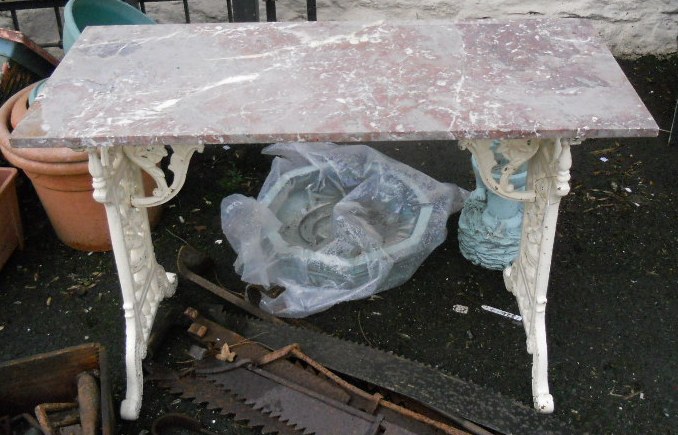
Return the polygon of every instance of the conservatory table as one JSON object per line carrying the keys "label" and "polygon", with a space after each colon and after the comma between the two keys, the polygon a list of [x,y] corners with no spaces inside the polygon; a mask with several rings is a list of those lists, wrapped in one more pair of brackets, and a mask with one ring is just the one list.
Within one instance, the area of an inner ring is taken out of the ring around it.
{"label": "conservatory table", "polygon": [[[138,417],[142,393],[142,358],[159,301],[174,292],[177,278],[157,264],[145,208],[169,201],[183,185],[191,155],[208,144],[325,141],[347,142],[431,140],[455,141],[476,156],[485,184],[501,196],[526,203],[519,258],[504,273],[506,286],[517,298],[527,337],[527,351],[533,355],[532,385],[534,406],[542,413],[552,412],[554,404],[548,387],[545,318],[546,294],[559,201],[569,190],[570,146],[592,137],[655,136],[659,129],[613,58],[587,22],[578,20],[537,19],[512,21],[363,23],[345,22],[218,24],[88,27],[53,74],[31,111],[13,133],[12,144],[17,147],[70,147],[88,153],[96,200],[106,207],[123,300],[126,323],[127,392],[120,414],[129,420]],[[527,190],[515,192],[508,177],[524,163],[528,165]],[[153,176],[158,186],[150,197],[141,193],[141,170]],[[168,184],[158,162],[171,151],[172,182]],[[496,151],[504,155],[501,179],[497,182],[490,173],[497,164]]]}

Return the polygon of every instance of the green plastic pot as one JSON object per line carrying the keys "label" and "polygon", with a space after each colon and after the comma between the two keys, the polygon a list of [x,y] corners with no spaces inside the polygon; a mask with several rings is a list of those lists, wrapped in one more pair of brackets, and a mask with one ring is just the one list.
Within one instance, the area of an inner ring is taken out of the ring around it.
{"label": "green plastic pot", "polygon": [[82,32],[87,26],[120,25],[130,25],[155,24],[155,22],[137,9],[122,1],[118,0],[69,0],[65,7],[64,12],[63,46],[64,52],[68,52]]}
{"label": "green plastic pot", "polygon": [[47,82],[47,79],[43,79],[35,83],[35,85],[30,92],[28,96],[28,106],[30,107],[34,102],[37,97],[40,93]]}

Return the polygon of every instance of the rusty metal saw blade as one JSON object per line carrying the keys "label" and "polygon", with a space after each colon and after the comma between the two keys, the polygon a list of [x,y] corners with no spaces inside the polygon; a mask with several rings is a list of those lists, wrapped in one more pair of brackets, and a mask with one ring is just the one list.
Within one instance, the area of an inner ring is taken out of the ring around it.
{"label": "rusty metal saw blade", "polygon": [[245,421],[250,428],[260,428],[261,434],[299,435],[300,432],[277,419],[261,413],[239,400],[235,396],[226,394],[215,387],[214,383],[202,377],[177,377],[160,381],[160,385],[175,394],[179,394],[182,398],[191,400],[197,404],[206,403],[208,409],[218,409],[222,415],[232,415],[235,421]]}
{"label": "rusty metal saw blade", "polygon": [[[244,399],[246,404],[270,417],[275,418],[307,434],[311,433],[332,435],[369,434],[384,433],[393,435],[400,434],[416,435],[392,423],[382,428],[383,417],[369,414],[277,376],[265,370],[251,366],[223,363],[218,366],[217,373],[211,370],[201,371],[199,373],[231,393]],[[380,428],[385,431],[380,433]]]}
{"label": "rusty metal saw blade", "polygon": [[573,431],[552,416],[538,414],[531,408],[483,387],[467,382],[426,365],[367,346],[333,337],[326,334],[289,325],[274,325],[257,319],[231,314],[224,316],[212,309],[210,314],[228,327],[247,337],[256,337],[256,341],[272,348],[280,348],[290,343],[298,343],[310,357],[332,370],[382,387],[424,404],[432,409],[452,418],[460,417],[496,432],[504,434],[567,434]]}

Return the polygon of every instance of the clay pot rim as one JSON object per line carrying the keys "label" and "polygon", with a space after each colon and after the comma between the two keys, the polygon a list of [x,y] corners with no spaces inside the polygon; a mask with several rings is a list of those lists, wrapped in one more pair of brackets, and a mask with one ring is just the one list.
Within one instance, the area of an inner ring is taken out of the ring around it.
{"label": "clay pot rim", "polygon": [[[11,146],[9,139],[11,135],[11,122],[12,114],[17,104],[26,104],[29,93],[36,86],[33,84],[16,93],[0,107],[0,148],[8,161],[22,169],[34,172],[54,175],[63,174],[69,174],[88,173],[88,154],[81,152],[77,152],[68,148],[16,148]],[[18,106],[20,113],[22,106]]]}

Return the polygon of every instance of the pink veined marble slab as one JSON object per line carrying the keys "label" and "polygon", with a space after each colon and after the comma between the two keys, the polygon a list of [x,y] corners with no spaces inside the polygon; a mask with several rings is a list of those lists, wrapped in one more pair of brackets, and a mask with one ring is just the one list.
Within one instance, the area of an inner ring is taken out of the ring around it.
{"label": "pink veined marble slab", "polygon": [[14,146],[95,146],[216,143],[262,143],[282,141],[373,141],[540,137],[611,137],[656,135],[659,129],[616,62],[588,22],[570,19],[536,19],[511,21],[366,23],[344,22],[218,24],[88,27],[49,80],[42,97],[13,134]]}

